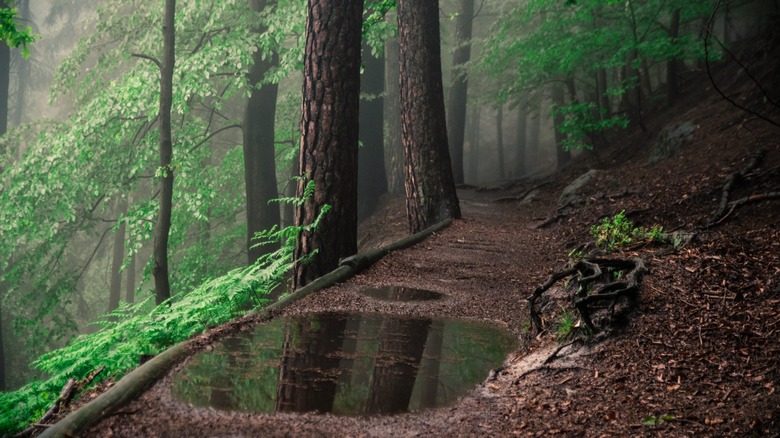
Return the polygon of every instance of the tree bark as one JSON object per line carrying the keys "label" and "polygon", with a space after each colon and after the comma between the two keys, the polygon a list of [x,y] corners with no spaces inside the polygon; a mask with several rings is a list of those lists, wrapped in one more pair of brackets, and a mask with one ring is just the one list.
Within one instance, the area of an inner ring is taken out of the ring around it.
{"label": "tree bark", "polygon": [[[17,52],[16,60],[18,64],[16,71],[16,95],[12,120],[14,126],[19,126],[22,120],[26,103],[26,98],[28,83],[30,76],[30,64],[29,60],[23,58],[19,52]],[[25,20],[30,20],[30,0],[20,0],[17,7],[18,13],[18,17]],[[18,154],[21,160],[21,147]]]}
{"label": "tree bark", "polygon": [[115,234],[112,258],[112,263],[109,293],[108,314],[117,309],[121,296],[121,268],[124,256],[125,248],[125,239],[126,223],[123,219],[127,212],[128,206],[127,198],[122,198],[118,211],[120,217],[121,223]]}
{"label": "tree bark", "polygon": [[[571,159],[571,152],[567,150],[564,150],[563,143],[566,137],[560,130],[560,128],[564,121],[564,116],[556,111],[553,122],[554,123],[555,146],[557,162],[557,168],[560,169]],[[557,108],[563,107],[565,104],[564,92],[559,84],[554,84],[552,90],[552,98],[554,106]],[[572,89],[569,90],[571,93]]]}
{"label": "tree bark", "polygon": [[154,235],[154,259],[153,274],[155,282],[155,291],[156,301],[158,305],[170,298],[170,287],[168,269],[168,240],[171,223],[173,185],[174,179],[173,166],[171,166],[172,158],[171,110],[172,104],[172,86],[175,57],[175,33],[174,24],[176,0],[165,0],[163,28],[163,55],[161,63],[160,96],[160,129],[159,133],[160,179],[160,189],[159,214]]}
{"label": "tree bark", "polygon": [[[276,250],[279,246],[270,244],[252,248],[255,233],[280,225],[280,213],[278,204],[269,204],[269,200],[278,198],[275,158],[275,132],[274,128],[278,89],[278,84],[267,83],[260,85],[269,69],[278,63],[278,54],[272,53],[264,59],[263,49],[259,48],[253,55],[253,64],[247,75],[247,79],[254,89],[246,105],[243,117],[243,144],[246,193],[247,237],[248,264],[253,264],[260,257]],[[268,3],[266,0],[250,0],[251,9],[258,12],[264,10]],[[265,31],[264,26],[259,26],[253,32],[261,33]]]}
{"label": "tree bark", "polygon": [[298,196],[302,197],[308,181],[314,181],[314,194],[296,208],[296,226],[312,224],[327,204],[330,208],[321,220],[317,229],[300,233],[294,252],[296,263],[292,286],[297,289],[336,268],[340,258],[355,254],[357,250],[357,195],[358,113],[360,82],[361,35],[363,0],[309,0],[304,68],[300,155],[301,180],[298,186]]}
{"label": "tree bark", "polygon": [[523,93],[518,108],[517,137],[515,166],[514,173],[515,178],[520,178],[526,173],[526,138],[528,111],[527,112],[528,102],[528,93]]}
{"label": "tree bark", "polygon": [[367,44],[363,44],[362,55],[363,72],[360,83],[361,87],[361,92],[366,98],[360,102],[359,119],[359,132],[362,145],[358,153],[358,217],[362,219],[370,215],[374,210],[378,203],[380,196],[387,192],[387,179],[385,174],[384,151],[384,99],[383,94],[385,90],[385,65],[384,56],[375,57],[371,52],[371,47]]}
{"label": "tree bark", "polygon": [[410,231],[414,233],[444,219],[460,217],[460,208],[455,187],[448,147],[441,70],[438,0],[423,1],[413,0],[398,0],[398,20],[400,55],[402,136],[405,154],[405,178],[407,214]]}
{"label": "tree bark", "polygon": [[126,270],[126,297],[125,301],[133,305],[135,297],[136,281],[135,275],[136,267],[136,254],[132,254],[130,260],[128,267]]}
{"label": "tree bark", "polygon": [[385,134],[385,147],[384,152],[387,183],[389,192],[395,195],[404,195],[404,155],[401,134],[400,101],[400,82],[399,47],[397,37],[390,37],[385,44],[385,72],[386,96],[384,100]]}
{"label": "tree bark", "polygon": [[463,150],[468,88],[468,76],[464,68],[470,59],[474,4],[474,0],[461,0],[457,18],[455,22],[455,50],[453,56],[452,81],[449,97],[448,114],[447,124],[449,129],[448,133],[452,158],[452,171],[455,184],[462,184],[464,180]]}

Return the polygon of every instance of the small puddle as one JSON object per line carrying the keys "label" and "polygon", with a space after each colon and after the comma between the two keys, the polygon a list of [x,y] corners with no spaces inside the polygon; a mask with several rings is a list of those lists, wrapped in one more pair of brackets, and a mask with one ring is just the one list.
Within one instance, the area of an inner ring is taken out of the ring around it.
{"label": "small puddle", "polygon": [[361,294],[372,298],[387,301],[405,302],[435,300],[440,299],[444,296],[442,293],[426,290],[402,287],[394,286],[384,286],[382,287],[370,288],[361,292]]}
{"label": "small puddle", "polygon": [[336,415],[355,416],[401,413],[450,404],[487,377],[489,370],[499,366],[517,343],[510,333],[485,324],[451,319],[415,319],[376,314],[319,313],[275,320],[254,330],[229,337],[211,351],[196,355],[173,379],[172,392],[176,398],[196,406],[225,410],[259,412],[331,412]]}

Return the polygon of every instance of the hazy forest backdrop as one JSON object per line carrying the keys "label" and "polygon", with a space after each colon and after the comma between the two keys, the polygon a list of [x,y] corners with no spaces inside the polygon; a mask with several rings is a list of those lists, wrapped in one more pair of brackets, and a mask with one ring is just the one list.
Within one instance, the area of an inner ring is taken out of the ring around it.
{"label": "hazy forest backdrop", "polygon": [[[30,27],[35,39],[26,50],[0,45],[0,370],[0,411],[23,411],[0,419],[0,431],[15,431],[44,411],[68,377],[83,378],[109,357],[107,376],[119,375],[137,364],[138,353],[152,354],[205,328],[223,322],[288,290],[297,238],[328,216],[327,209],[296,223],[297,195],[316,198],[317,185],[300,178],[301,116],[307,9],[305,0],[209,0],[177,2],[174,17],[160,0],[5,0],[5,8],[15,8],[18,29]],[[648,107],[680,98],[680,77],[691,70],[704,68],[705,51],[718,60],[728,45],[758,33],[778,9],[777,1],[591,0],[441,0],[438,13],[447,131],[454,183],[473,185],[551,173],[573,158],[604,145],[606,134],[642,124]],[[404,147],[402,143],[399,47],[394,0],[366,0],[362,31],[357,218],[367,218],[385,194],[404,195]],[[162,32],[165,19],[176,20],[172,32]],[[100,332],[102,337],[78,338],[74,335]],[[169,306],[154,307],[172,296]]]}

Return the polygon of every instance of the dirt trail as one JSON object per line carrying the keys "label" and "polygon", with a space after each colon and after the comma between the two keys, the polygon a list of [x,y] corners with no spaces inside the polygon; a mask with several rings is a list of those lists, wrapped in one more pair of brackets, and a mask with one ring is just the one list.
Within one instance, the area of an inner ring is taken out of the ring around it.
{"label": "dirt trail", "polygon": [[[464,218],[415,247],[393,253],[353,279],[303,299],[284,311],[285,315],[324,310],[379,312],[406,315],[471,318],[503,326],[527,342],[507,360],[507,366],[455,405],[419,413],[371,418],[351,418],[311,414],[244,414],[192,408],[172,399],[169,374],[137,400],[92,428],[86,436],[534,436],[559,434],[566,436],[667,436],[780,435],[780,200],[768,200],[741,205],[723,223],[701,232],[685,247],[673,252],[658,246],[635,246],[617,254],[618,258],[642,257],[651,272],[644,278],[638,307],[624,322],[626,326],[606,339],[577,349],[563,349],[558,360],[543,364],[558,345],[550,332],[529,340],[526,298],[554,270],[564,267],[570,250],[589,240],[588,227],[623,210],[641,226],[661,225],[667,230],[691,230],[706,224],[718,206],[722,188],[729,175],[745,167],[755,149],[767,149],[766,158],[731,192],[731,199],[780,190],[780,130],[739,112],[713,92],[703,74],[687,78],[685,99],[659,117],[647,118],[648,133],[638,132],[615,139],[614,147],[574,162],[538,191],[532,201],[492,202],[524,192],[540,181],[526,181],[494,191],[461,190]],[[388,200],[361,236],[366,245],[380,246],[405,234],[402,201]],[[692,139],[674,158],[649,166],[650,146],[665,125],[687,121],[697,126]],[[445,294],[446,299],[431,302],[395,303],[378,301],[356,294],[364,286],[387,284],[427,289]],[[533,227],[555,213],[557,199],[564,186],[593,167],[605,170],[581,193],[585,202],[542,230]],[[252,324],[251,318],[211,331],[197,344],[204,347],[225,334]],[[750,85],[729,91],[758,106],[762,99]],[[721,71],[723,79],[735,77],[733,71]],[[768,108],[769,114],[777,118],[779,110]]]}

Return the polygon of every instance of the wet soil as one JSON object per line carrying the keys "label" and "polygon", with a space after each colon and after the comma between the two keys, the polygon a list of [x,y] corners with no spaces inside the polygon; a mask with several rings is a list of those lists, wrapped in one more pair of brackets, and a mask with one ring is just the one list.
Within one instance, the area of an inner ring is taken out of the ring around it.
{"label": "wet soil", "polygon": [[[195,407],[176,400],[171,394],[172,379],[182,364],[135,401],[88,430],[87,436],[542,436],[733,436],[780,435],[780,200],[754,201],[736,209],[725,221],[709,229],[701,229],[717,208],[728,175],[745,167],[755,149],[767,149],[766,159],[733,189],[731,199],[780,190],[780,130],[734,108],[713,91],[705,76],[688,76],[684,99],[673,108],[657,108],[659,116],[646,118],[647,129],[615,140],[612,147],[580,158],[548,181],[519,181],[485,190],[460,190],[463,219],[412,248],[391,254],[356,277],[299,301],[281,313],[285,318],[312,312],[369,312],[421,318],[467,318],[505,328],[522,342],[501,368],[485,374],[485,380],[452,406],[412,413],[363,418],[309,413],[240,413]],[[699,229],[694,239],[683,248],[644,244],[623,249],[612,256],[624,258],[643,257],[650,271],[643,279],[638,307],[609,336],[593,336],[560,349],[572,340],[557,338],[555,328],[566,302],[563,288],[549,293],[562,297],[546,317],[548,331],[532,336],[525,298],[555,270],[565,267],[570,251],[591,240],[587,230],[594,224],[623,210],[641,226],[662,225],[667,231]],[[387,198],[360,235],[363,246],[380,246],[406,234],[402,199]],[[671,121],[695,123],[694,141],[668,161],[648,166],[649,148],[659,131]],[[592,167],[604,170],[582,192],[584,202],[559,220],[539,230],[534,226],[555,215],[557,198],[564,187]],[[364,288],[384,285],[419,288],[444,294],[443,300],[405,302],[375,300],[360,293]],[[221,337],[252,329],[255,320],[246,318],[200,335],[193,350],[212,348]],[[732,81],[738,98],[780,119],[777,108],[762,107],[753,87]],[[493,201],[522,193],[540,185],[533,200]],[[725,69],[719,73],[725,81],[735,75]]]}

